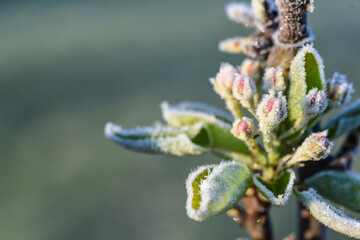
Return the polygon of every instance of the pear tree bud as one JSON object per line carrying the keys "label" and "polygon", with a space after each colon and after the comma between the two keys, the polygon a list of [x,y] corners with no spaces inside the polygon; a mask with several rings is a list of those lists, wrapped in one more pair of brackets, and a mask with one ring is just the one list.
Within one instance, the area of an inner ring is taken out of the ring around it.
{"label": "pear tree bud", "polygon": [[239,69],[241,73],[242,74],[246,74],[257,83],[257,82],[261,80],[263,74],[264,68],[264,64],[259,61],[246,58],[242,63]]}
{"label": "pear tree bud", "polygon": [[251,45],[251,39],[242,37],[235,37],[233,38],[229,38],[220,42],[218,46],[220,51],[223,52],[234,54],[241,53],[243,52],[246,45]]}
{"label": "pear tree bud", "polygon": [[252,27],[254,26],[254,22],[255,20],[253,10],[251,6],[251,5],[244,3],[232,2],[228,4],[227,4],[225,9],[228,17],[231,20],[237,23],[243,24],[247,27]]}
{"label": "pear tree bud", "polygon": [[215,92],[221,96],[221,98],[226,99],[232,98],[232,89],[235,76],[235,73],[238,73],[238,70],[230,64],[228,63],[222,63],[220,67],[220,69],[215,78],[211,78],[210,81],[213,84]]}
{"label": "pear tree bud", "polygon": [[332,107],[338,107],[343,105],[349,102],[351,98],[351,94],[354,92],[353,85],[352,83],[348,83],[347,78],[346,80],[346,75],[340,74],[336,72],[335,72],[332,78],[333,79],[328,80],[327,85],[329,95],[328,95],[330,102],[329,100],[329,105]]}
{"label": "pear tree bud", "polygon": [[310,120],[317,116],[317,115],[322,113],[326,110],[327,106],[327,100],[326,96],[325,91],[321,90],[316,89],[318,88],[312,88],[308,93],[302,100],[302,105],[304,113],[304,117],[303,120],[306,121]]}
{"label": "pear tree bud", "polygon": [[287,116],[287,102],[285,96],[282,95],[282,92],[278,92],[276,98],[274,89],[270,89],[269,94],[265,94],[262,99],[257,109],[256,113],[259,119],[259,126],[261,131],[265,136],[265,141],[269,141],[266,136],[270,134],[270,132],[276,128]]}
{"label": "pear tree bud", "polygon": [[242,117],[244,118],[236,120],[233,122],[233,126],[231,131],[234,136],[239,139],[245,141],[255,135],[255,127],[252,119],[246,117]]}
{"label": "pear tree bud", "polygon": [[276,91],[284,91],[286,87],[285,79],[284,76],[284,72],[283,68],[279,67],[268,67],[270,68],[266,68],[265,73],[263,78],[264,90],[273,89]]}
{"label": "pear tree bud", "polygon": [[235,74],[235,76],[234,83],[232,88],[233,96],[240,101],[240,102],[243,106],[247,108],[251,107],[254,94],[256,93],[256,87],[254,82],[250,77],[245,74]]}
{"label": "pear tree bud", "polygon": [[300,162],[311,160],[319,160],[327,157],[329,154],[333,145],[333,143],[327,139],[327,137],[328,131],[327,130],[318,133],[314,133],[307,137],[301,145],[296,151],[293,157],[290,161],[288,161],[286,165],[290,167]]}

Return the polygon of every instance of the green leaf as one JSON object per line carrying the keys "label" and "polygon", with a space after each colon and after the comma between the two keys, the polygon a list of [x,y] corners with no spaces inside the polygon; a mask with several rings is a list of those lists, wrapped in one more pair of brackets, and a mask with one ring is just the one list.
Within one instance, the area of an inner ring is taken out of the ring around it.
{"label": "green leaf", "polygon": [[348,172],[334,171],[330,170],[328,171],[323,171],[306,180],[305,183],[308,186],[313,188],[323,196],[327,199],[333,202],[343,206],[347,208],[356,212],[360,212],[360,174],[353,172]]}
{"label": "green leaf", "polygon": [[141,127],[133,129],[124,129],[111,123],[108,123],[105,128],[105,135],[114,142],[124,147],[135,151],[151,153],[160,153],[179,156],[186,155],[197,155],[206,153],[208,150],[192,141],[193,139],[198,143],[206,145],[209,141],[209,140],[206,136],[205,126],[201,123],[191,126],[187,126],[179,128],[170,127],[157,124],[157,125],[149,127]]}
{"label": "green leaf", "polygon": [[294,190],[294,193],[300,201],[310,212],[318,221],[322,223],[329,228],[346,235],[356,238],[360,239],[360,222],[357,220],[351,218],[344,213],[327,202],[312,188],[308,189],[310,190],[299,192]]}
{"label": "green leaf", "polygon": [[233,161],[229,162],[222,162],[218,165],[210,165],[202,166],[190,173],[186,181],[187,197],[186,209],[189,217],[197,221],[202,221],[225,212],[237,204],[240,199],[245,193],[247,189],[251,184],[251,175],[250,171],[246,166],[238,162]]}
{"label": "green leaf", "polygon": [[353,103],[347,107],[337,114],[327,123],[326,128],[329,129],[329,137],[331,138],[335,138],[356,129],[360,126],[360,99],[358,99]]}
{"label": "green leaf", "polygon": [[290,197],[292,193],[295,178],[295,174],[293,170],[289,169],[287,171],[283,173],[271,183],[266,182],[258,175],[254,175],[253,178],[254,183],[258,189],[263,195],[265,197],[273,204],[275,205],[282,206],[286,204]]}
{"label": "green leaf", "polygon": [[162,109],[163,117],[168,124],[175,127],[179,127],[198,123],[202,123],[206,125],[209,132],[209,137],[211,140],[211,145],[206,147],[214,148],[231,152],[238,153],[249,156],[250,152],[248,148],[244,142],[234,137],[231,132],[233,117],[229,114],[221,110],[198,103],[181,103],[177,105],[170,105],[166,103],[162,103]]}
{"label": "green leaf", "polygon": [[299,51],[292,61],[289,75],[290,77],[289,82],[289,86],[287,95],[288,105],[288,109],[287,128],[292,127],[294,123],[303,117],[303,110],[301,101],[306,94],[313,88],[317,88],[321,90],[325,88],[325,82],[323,61],[317,51],[313,47],[312,45],[307,45],[300,49]]}

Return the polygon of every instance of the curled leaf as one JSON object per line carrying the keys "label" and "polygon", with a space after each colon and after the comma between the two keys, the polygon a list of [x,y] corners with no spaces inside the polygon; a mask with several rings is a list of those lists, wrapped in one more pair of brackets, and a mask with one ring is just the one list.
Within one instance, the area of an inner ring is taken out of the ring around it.
{"label": "curled leaf", "polygon": [[209,148],[239,153],[248,156],[250,155],[249,149],[244,142],[234,137],[231,132],[233,117],[230,115],[222,111],[212,107],[204,107],[207,105],[202,105],[187,103],[181,103],[177,105],[170,105],[166,102],[161,105],[163,117],[168,124],[175,127],[179,127],[198,123],[202,123],[207,126],[210,142]]}
{"label": "curled leaf", "polygon": [[251,177],[249,169],[244,165],[240,163],[232,161],[233,162],[222,162],[218,165],[210,165],[202,166],[190,173],[186,181],[187,197],[186,209],[189,217],[197,221],[202,221],[214,216],[224,213],[235,205],[244,194],[246,190],[251,184]]}
{"label": "curled leaf", "polygon": [[[196,144],[191,140],[198,139],[204,135],[204,126],[200,123],[196,125],[179,128],[170,127],[157,124],[157,125],[150,127],[141,127],[133,129],[124,129],[112,123],[108,123],[105,127],[105,136],[118,144],[126,148],[136,151],[151,153],[161,153],[179,156],[186,155],[197,155],[207,153],[207,149]],[[205,140],[206,142],[206,135]]]}
{"label": "curled leaf", "polygon": [[258,189],[263,195],[265,197],[273,204],[276,205],[281,206],[285,205],[288,201],[292,193],[294,183],[295,179],[295,173],[293,170],[289,169],[278,177],[273,183],[268,183],[261,179],[262,178],[258,175],[254,175],[253,177],[253,181],[256,186]]}
{"label": "curled leaf", "polygon": [[295,194],[300,201],[310,212],[315,218],[329,228],[346,235],[356,238],[360,239],[360,223],[358,220],[351,218],[344,213],[327,202],[312,188],[303,192],[294,191]]}

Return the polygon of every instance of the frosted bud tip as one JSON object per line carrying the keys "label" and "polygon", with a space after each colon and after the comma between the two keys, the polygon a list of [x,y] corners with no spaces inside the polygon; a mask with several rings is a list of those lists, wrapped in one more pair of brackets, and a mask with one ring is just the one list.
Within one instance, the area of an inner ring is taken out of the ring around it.
{"label": "frosted bud tip", "polygon": [[299,148],[296,151],[293,157],[287,164],[288,166],[292,166],[300,162],[310,160],[319,160],[327,157],[329,154],[333,145],[333,143],[327,139],[328,130],[325,131],[311,134],[310,136],[306,138]]}
{"label": "frosted bud tip", "polygon": [[254,82],[250,77],[245,74],[235,74],[234,83],[232,88],[233,96],[240,101],[240,102],[243,106],[248,108],[251,107],[253,97],[256,92],[256,87]]}
{"label": "frosted bud tip", "polygon": [[214,87],[215,92],[219,94],[223,99],[227,99],[232,97],[232,90],[235,74],[236,73],[238,73],[237,69],[230,64],[228,63],[222,63],[220,67],[220,69],[215,78],[211,78],[210,80]]}
{"label": "frosted bud tip", "polygon": [[265,73],[263,78],[264,88],[266,90],[270,89],[274,89],[276,91],[284,91],[286,87],[283,68],[279,67],[268,67],[270,68],[266,68]]}
{"label": "frosted bud tip", "polygon": [[259,126],[261,131],[266,135],[267,135],[284,120],[287,116],[287,102],[285,97],[279,91],[276,97],[275,90],[271,89],[268,94],[264,95],[258,107],[256,112],[259,119]]}
{"label": "frosted bud tip", "polygon": [[234,136],[239,139],[245,141],[255,135],[255,129],[254,124],[252,119],[246,117],[242,117],[244,118],[236,120],[233,122],[233,126],[231,131]]}
{"label": "frosted bud tip", "polygon": [[254,26],[254,17],[252,8],[249,4],[243,3],[232,2],[226,5],[226,13],[229,19],[237,23],[244,24],[246,27],[250,27]]}
{"label": "frosted bud tip", "polygon": [[332,78],[333,79],[328,80],[327,85],[329,96],[329,105],[332,107],[338,107],[343,105],[349,102],[351,98],[351,94],[354,92],[353,85],[352,83],[348,83],[347,78],[346,80],[346,75],[338,74],[340,73],[335,72]]}
{"label": "frosted bud tip", "polygon": [[326,96],[325,91],[321,90],[316,89],[318,88],[312,88],[308,93],[302,100],[302,105],[304,113],[304,121],[307,121],[314,118],[315,117],[319,114],[323,113],[326,110],[327,106],[327,100]]}

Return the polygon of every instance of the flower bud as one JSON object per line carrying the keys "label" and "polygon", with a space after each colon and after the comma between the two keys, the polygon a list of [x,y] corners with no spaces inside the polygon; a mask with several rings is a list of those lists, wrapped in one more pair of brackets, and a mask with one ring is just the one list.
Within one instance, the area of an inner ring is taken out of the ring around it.
{"label": "flower bud", "polygon": [[233,122],[233,126],[231,131],[234,136],[239,139],[245,141],[255,135],[255,127],[252,119],[246,117],[242,117],[244,118],[236,120]]}
{"label": "flower bud", "polygon": [[234,83],[232,88],[233,96],[240,101],[240,102],[243,106],[247,108],[251,107],[252,102],[254,94],[256,93],[256,87],[254,81],[245,74],[235,74],[235,76]]}
{"label": "flower bud", "polygon": [[232,88],[235,76],[235,73],[238,73],[237,69],[230,64],[226,63],[222,63],[220,69],[215,78],[211,78],[210,81],[213,84],[215,92],[219,94],[223,99],[227,99],[232,98]]}
{"label": "flower bud", "polygon": [[315,117],[319,114],[323,113],[326,110],[327,106],[327,100],[326,96],[325,91],[321,90],[316,89],[318,88],[312,88],[308,93],[302,100],[302,105],[304,113],[304,118],[302,120],[307,121],[314,118]]}
{"label": "flower bud", "polygon": [[258,82],[261,78],[263,74],[264,66],[260,61],[258,61],[246,58],[242,63],[241,67],[239,67],[241,74],[247,74],[250,78],[254,80],[254,82]]}
{"label": "flower bud", "polygon": [[252,7],[248,4],[244,3],[232,2],[226,5],[226,12],[229,19],[237,23],[243,24],[247,27],[253,27],[254,25],[254,21],[255,21]]}
{"label": "flower bud", "polygon": [[354,92],[353,85],[352,83],[348,83],[346,79],[346,75],[338,74],[340,73],[335,72],[332,78],[328,81],[327,85],[329,96],[329,105],[332,107],[338,107],[345,104],[349,102],[351,98],[351,94]]}
{"label": "flower bud", "polygon": [[232,54],[241,53],[244,51],[244,46],[247,42],[247,45],[251,44],[251,40],[247,38],[241,37],[235,37],[233,38],[229,38],[220,42],[219,45],[219,49],[221,52],[232,53]]}
{"label": "flower bud", "polygon": [[275,91],[272,89],[270,89],[269,94],[265,94],[262,99],[258,107],[256,112],[259,119],[259,126],[261,131],[266,135],[267,135],[281,123],[287,116],[287,102],[285,96],[283,96],[281,92],[278,92],[277,97],[275,95]]}
{"label": "flower bud", "polygon": [[327,137],[328,131],[327,130],[318,133],[314,133],[307,137],[301,145],[296,151],[293,157],[287,164],[287,166],[292,166],[298,163],[303,161],[314,160],[319,160],[327,157],[329,154],[333,145],[333,143],[327,139]]}
{"label": "flower bud", "polygon": [[273,89],[276,91],[284,91],[286,87],[283,68],[279,67],[268,67],[270,68],[266,68],[265,73],[263,78],[264,90]]}

